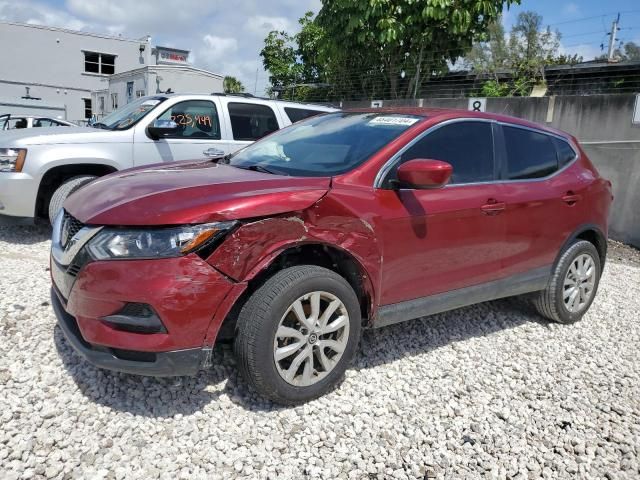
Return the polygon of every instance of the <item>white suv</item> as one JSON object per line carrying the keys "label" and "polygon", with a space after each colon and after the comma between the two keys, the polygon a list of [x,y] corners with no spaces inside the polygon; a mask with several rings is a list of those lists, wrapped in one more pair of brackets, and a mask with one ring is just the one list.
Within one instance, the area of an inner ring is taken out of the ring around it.
{"label": "white suv", "polygon": [[91,127],[48,128],[11,130],[0,133],[0,223],[31,223],[36,218],[53,219],[69,194],[95,178],[118,170],[154,163],[222,156],[233,152],[270,133],[304,118],[337,109],[316,105],[270,100],[246,96],[217,94],[207,95],[160,94],[140,98],[107,116]]}

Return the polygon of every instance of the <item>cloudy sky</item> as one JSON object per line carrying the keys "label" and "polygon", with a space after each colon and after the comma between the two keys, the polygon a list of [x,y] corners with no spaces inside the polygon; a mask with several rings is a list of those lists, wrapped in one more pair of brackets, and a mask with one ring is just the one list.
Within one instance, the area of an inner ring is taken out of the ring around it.
{"label": "cloudy sky", "polygon": [[[320,0],[110,0],[0,0],[0,21],[13,21],[48,25],[99,33],[120,34],[129,38],[138,38],[150,34],[154,45],[170,46],[192,50],[191,60],[197,66],[222,74],[238,76],[250,92],[263,93],[268,82],[267,74],[263,71],[259,53],[267,32],[274,29],[294,32],[298,29],[297,19],[309,10],[317,12],[320,7]],[[518,12],[525,10],[535,10],[543,15],[545,22],[562,31],[562,49],[568,53],[578,53],[588,59],[600,53],[600,44],[606,41],[615,12],[622,12],[620,37],[627,41],[633,40],[640,43],[640,5],[637,0],[586,0],[572,1],[552,0],[523,0],[521,6],[515,7],[505,14],[504,20],[507,30],[515,20]]]}

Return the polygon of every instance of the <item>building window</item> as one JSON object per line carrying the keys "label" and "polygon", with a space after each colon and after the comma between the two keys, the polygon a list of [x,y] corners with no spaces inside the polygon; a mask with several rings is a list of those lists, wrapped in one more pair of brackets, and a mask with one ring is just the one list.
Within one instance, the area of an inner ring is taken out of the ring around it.
{"label": "building window", "polygon": [[105,109],[105,97],[101,96],[99,98],[99,112],[100,114],[104,113]]}
{"label": "building window", "polygon": [[136,98],[139,98],[145,96],[145,91],[143,90],[137,90],[136,93]]}
{"label": "building window", "polygon": [[106,74],[109,75],[115,73],[115,55],[93,52],[84,52],[85,60],[85,72],[92,73]]}
{"label": "building window", "polygon": [[91,99],[85,98],[83,98],[84,106],[84,118],[89,120],[92,116],[92,103]]}
{"label": "building window", "polygon": [[111,103],[112,111],[115,111],[118,107],[118,97],[117,93],[111,93]]}

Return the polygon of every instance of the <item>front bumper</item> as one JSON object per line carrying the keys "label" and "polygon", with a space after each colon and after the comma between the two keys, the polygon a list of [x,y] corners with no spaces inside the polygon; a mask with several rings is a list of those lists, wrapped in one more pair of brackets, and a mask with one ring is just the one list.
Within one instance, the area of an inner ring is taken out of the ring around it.
{"label": "front bumper", "polygon": [[[83,339],[75,318],[66,311],[56,291],[52,287],[51,294],[51,302],[61,330],[66,339],[77,353],[90,363],[97,367],[110,370],[132,374],[151,376],[182,376],[195,375],[207,360],[208,350],[203,348],[195,348],[165,352],[155,353],[144,361],[120,358],[124,353],[115,349],[103,348],[96,348]],[[129,352],[128,356],[134,356],[136,352]]]}
{"label": "front bumper", "polygon": [[[218,330],[222,319],[214,316],[234,284],[196,255],[192,254],[184,257],[147,260],[121,260],[88,262],[77,273],[51,260],[51,271],[55,294],[52,302],[60,327],[69,341],[82,356],[98,367],[131,373],[162,376],[194,374],[205,360],[203,356],[212,344],[204,342],[210,332]],[[148,305],[162,322],[162,331],[147,333],[126,330],[108,321],[110,316],[116,315],[130,303]]]}
{"label": "front bumper", "polygon": [[31,222],[34,216],[38,186],[34,178],[25,173],[0,172],[0,216],[3,224],[23,224]]}

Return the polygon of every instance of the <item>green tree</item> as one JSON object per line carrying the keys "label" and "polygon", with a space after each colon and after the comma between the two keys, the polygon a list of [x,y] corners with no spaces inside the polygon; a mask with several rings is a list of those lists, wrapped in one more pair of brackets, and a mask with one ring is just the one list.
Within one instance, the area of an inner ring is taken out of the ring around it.
{"label": "green tree", "polygon": [[288,87],[297,83],[299,79],[302,67],[298,60],[297,49],[295,42],[295,38],[283,31],[270,31],[265,40],[265,44],[259,55],[263,58],[264,68],[269,72],[270,90],[274,92],[284,91]]}
{"label": "green tree", "polygon": [[535,12],[528,11],[519,13],[516,23],[511,31],[509,42],[510,62],[517,78],[526,79],[530,86],[545,81],[544,68],[558,53],[560,38],[559,30],[554,32],[548,27],[543,30],[543,17]]}
{"label": "green tree", "polygon": [[[528,95],[534,86],[545,82],[545,66],[552,64],[571,64],[581,62],[582,58],[576,55],[570,56],[558,54],[560,39],[560,33],[549,28],[543,28],[543,17],[535,12],[526,11],[519,14],[516,22],[507,39],[499,18],[488,27],[486,35],[480,42],[475,43],[465,61],[479,77],[492,77],[482,86],[482,94],[488,96]],[[498,73],[509,74],[509,79],[505,81],[505,75],[499,76]]]}
{"label": "green tree", "polygon": [[447,71],[447,62],[454,62],[471,48],[473,42],[486,32],[487,28],[501,13],[504,5],[519,4],[520,0],[429,0],[420,2],[413,0],[322,0],[322,6],[316,21],[324,28],[329,46],[327,52],[332,63],[361,69],[357,74],[367,76],[382,77],[385,97],[416,97],[433,72]]}
{"label": "green tree", "polygon": [[264,66],[269,71],[272,90],[289,90],[291,85],[324,83],[332,85],[327,95],[342,99],[369,97],[393,98],[417,96],[433,75],[447,71],[449,62],[453,63],[471,48],[473,41],[481,37],[506,6],[520,2],[520,0],[427,0],[420,2],[413,0],[322,0],[322,7],[316,18],[309,12],[300,20],[301,32],[292,36],[284,32],[270,32],[265,40],[265,46],[261,52]]}
{"label": "green tree", "polygon": [[225,76],[223,80],[223,88],[225,93],[240,93],[245,91],[245,87],[239,80],[232,76]]}
{"label": "green tree", "polygon": [[624,44],[624,48],[625,58],[627,60],[640,60],[640,46],[633,42],[628,42]]}

